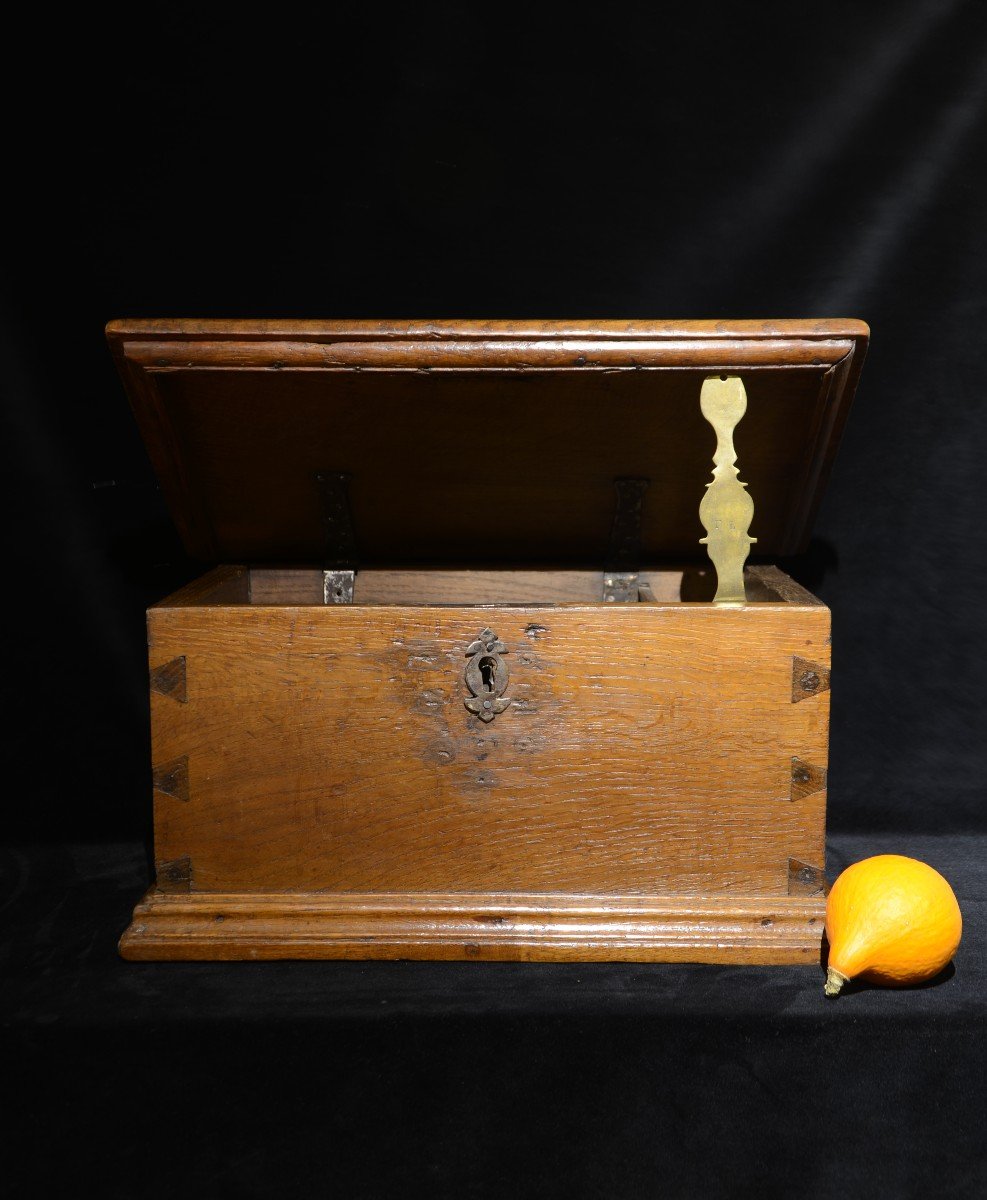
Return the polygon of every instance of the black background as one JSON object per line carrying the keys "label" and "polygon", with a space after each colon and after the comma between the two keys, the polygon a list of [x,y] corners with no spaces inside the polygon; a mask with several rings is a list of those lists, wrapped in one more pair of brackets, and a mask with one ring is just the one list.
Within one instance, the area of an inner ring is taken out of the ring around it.
{"label": "black background", "polygon": [[[9,47],[3,373],[7,559],[5,897],[13,931],[2,951],[11,983],[4,1019],[22,1104],[21,1194],[49,1195],[80,1166],[100,1175],[106,1195],[217,1195],[318,1194],[831,1195],[884,1181],[886,1194],[972,1194],[987,1183],[976,1115],[982,1102],[984,746],[984,331],[987,326],[987,12],[979,1],[897,3],[636,5],[559,8],[269,11],[262,17],[171,7],[158,14],[55,19]],[[117,317],[861,317],[872,325],[873,345],[809,553],[785,565],[835,611],[829,869],[884,848],[928,858],[954,881],[967,919],[957,973],[920,993],[859,993],[825,1009],[814,972],[609,967],[565,968],[382,965],[138,967],[117,963],[112,944],[140,890],[150,812],[143,607],[193,575],[167,517],[102,338],[105,321]]]}

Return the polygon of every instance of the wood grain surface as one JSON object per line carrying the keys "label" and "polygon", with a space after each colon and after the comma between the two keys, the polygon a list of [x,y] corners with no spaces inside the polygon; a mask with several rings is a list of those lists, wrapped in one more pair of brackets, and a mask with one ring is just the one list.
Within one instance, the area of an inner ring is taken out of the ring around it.
{"label": "wood grain surface", "polygon": [[[426,569],[409,570],[368,568],[357,571],[354,589],[355,604],[394,605],[440,604],[444,605],[595,604],[603,600],[605,571],[599,570],[530,570]],[[256,605],[321,605],[323,601],[323,572],[312,568],[253,568],[249,572],[249,603]],[[639,602],[673,602],[683,600],[711,600],[717,583],[710,564],[677,569],[639,567]],[[776,602],[780,597],[758,576],[749,576],[749,599],[753,602],[768,600]],[[211,603],[218,603],[229,591],[218,582],[209,592]]]}
{"label": "wood grain surface", "polygon": [[[379,954],[405,954],[408,926],[393,914],[403,906],[435,934],[420,941],[440,956],[467,954],[465,940],[435,913],[513,895],[553,909],[543,938],[527,922],[513,940],[503,925],[491,956],[586,955],[681,954],[711,929],[703,954],[744,953],[771,929],[767,953],[804,959],[819,938],[820,897],[797,897],[813,913],[779,920],[796,942],[786,943],[768,908],[783,914],[792,896],[790,862],[823,868],[829,693],[793,698],[793,664],[808,661],[829,669],[829,611],[817,601],[766,600],[737,609],[670,601],[615,606],[371,605],[316,607],[250,603],[249,573],[226,567],[149,612],[150,661],[157,678],[184,659],[184,700],[167,690],[151,693],[155,802],[155,856],[167,880],[148,900],[141,953],[181,955],[179,929],[187,918],[198,956],[221,948],[222,932],[203,935],[199,909],[174,905],[185,895],[257,909],[222,953],[353,955],[380,936]],[[487,726],[465,709],[467,647],[486,625],[507,645],[510,706]],[[591,934],[594,920],[568,907],[630,905],[637,915],[599,918],[611,933]],[[291,915],[315,899],[314,933],[291,935]],[[385,905],[360,937],[352,933],[362,898]],[[637,901],[669,905],[658,927]],[[238,587],[239,604],[210,603]],[[716,919],[742,900],[745,916]],[[137,954],[130,931],[125,952]]]}
{"label": "wood grain surface", "polygon": [[152,889],[140,904],[119,948],[126,959],[443,959],[536,961],[644,961],[818,965],[826,907],[819,897],[720,900],[625,898],[504,894],[479,896],[397,895],[184,894]]}
{"label": "wood grain surface", "polygon": [[713,371],[741,374],[750,403],[736,440],[741,470],[756,504],[752,533],[765,556],[795,553],[803,545],[846,417],[867,342],[867,326],[855,321],[749,322],[137,322],[112,322],[107,334],[162,487],[186,544],[193,555],[213,561],[320,562],[325,536],[314,475],[322,469],[347,472],[360,565],[521,566],[549,560],[552,565],[593,567],[604,562],[614,509],[613,479],[630,475],[651,479],[642,519],[642,554],[652,560],[700,556],[697,509],[709,476],[714,440],[698,409],[702,380]]}
{"label": "wood grain surface", "polygon": [[[768,895],[786,892],[788,858],[822,861],[824,792],[790,803],[792,759],[826,766],[827,696],[792,704],[792,657],[827,661],[828,611],[764,605],[735,611],[658,605],[606,609],[388,608],[151,610],[153,659],[186,658],[187,704],[153,693],[153,763],[166,765],[187,756],[187,803],[161,791],[156,808],[156,856],[169,860],[190,856],[196,890],[477,891]],[[486,727],[464,707],[466,648],[486,624],[509,646],[510,708]]]}

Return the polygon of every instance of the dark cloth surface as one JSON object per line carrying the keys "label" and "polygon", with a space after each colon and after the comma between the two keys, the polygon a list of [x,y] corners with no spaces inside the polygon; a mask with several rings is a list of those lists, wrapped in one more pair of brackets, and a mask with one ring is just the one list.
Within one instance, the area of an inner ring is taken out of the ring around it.
{"label": "dark cloth surface", "polygon": [[[48,848],[4,852],[3,1020],[8,1144],[3,1170],[13,1195],[52,1196],[85,1177],[106,1197],[401,1196],[909,1196],[974,1197],[987,1189],[984,1127],[987,839],[973,836],[911,837],[907,849],[949,877],[964,910],[964,938],[954,967],[931,985],[907,990],[853,989],[833,1001],[824,997],[822,968],[613,964],[339,963],[133,964],[118,959],[114,944],[146,882],[145,854],[138,844]],[[829,873],[869,854],[901,851],[899,837],[842,835],[831,839]]]}

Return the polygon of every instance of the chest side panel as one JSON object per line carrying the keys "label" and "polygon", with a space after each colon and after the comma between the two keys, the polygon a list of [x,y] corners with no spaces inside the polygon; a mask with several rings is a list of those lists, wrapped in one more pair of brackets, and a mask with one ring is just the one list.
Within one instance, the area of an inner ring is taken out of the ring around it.
{"label": "chest side panel", "polygon": [[[829,696],[798,683],[829,664],[829,612],[823,608],[760,604],[742,610],[639,605],[622,608],[156,608],[149,616],[152,671],[168,681],[182,659],[182,699],[171,685],[151,690],[158,884],[197,892],[458,893],[557,893],[599,895],[788,895],[793,862],[823,866]],[[505,646],[507,707],[486,724],[467,708],[469,647],[488,626]]]}

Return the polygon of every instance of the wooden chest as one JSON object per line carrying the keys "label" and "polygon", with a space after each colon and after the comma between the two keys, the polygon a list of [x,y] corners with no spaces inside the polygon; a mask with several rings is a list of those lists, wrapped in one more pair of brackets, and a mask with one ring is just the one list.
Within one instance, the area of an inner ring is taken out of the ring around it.
{"label": "wooden chest", "polygon": [[156,876],[120,943],[125,958],[355,958],[598,959],[778,962],[818,961],[824,919],[824,851],[830,668],[830,611],[773,565],[743,566],[752,538],[759,562],[803,549],[863,360],[868,328],[859,322],[125,322],[111,323],[107,333],[162,486],[190,552],[220,566],[148,611]]}

